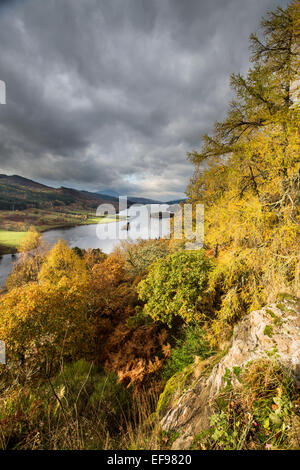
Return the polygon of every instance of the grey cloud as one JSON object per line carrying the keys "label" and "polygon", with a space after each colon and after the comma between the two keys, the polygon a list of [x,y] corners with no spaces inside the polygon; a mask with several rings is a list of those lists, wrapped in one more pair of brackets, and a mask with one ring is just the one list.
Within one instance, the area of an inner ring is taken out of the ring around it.
{"label": "grey cloud", "polygon": [[193,169],[186,159],[186,152],[200,147],[202,134],[210,130],[215,120],[223,118],[231,95],[229,88],[229,73],[238,71],[245,72],[248,66],[248,35],[257,29],[261,16],[278,4],[284,6],[288,3],[284,0],[69,0],[16,0],[11,2],[0,1],[0,78],[7,83],[7,105],[0,107],[0,172],[17,173],[56,185],[61,184],[93,190],[110,187],[119,191],[164,198],[182,196]]}

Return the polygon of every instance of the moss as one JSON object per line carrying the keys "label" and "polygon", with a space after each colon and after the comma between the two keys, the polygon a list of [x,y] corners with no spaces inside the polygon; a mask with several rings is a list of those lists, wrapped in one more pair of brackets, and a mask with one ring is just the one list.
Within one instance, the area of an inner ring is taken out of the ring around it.
{"label": "moss", "polygon": [[280,293],[279,295],[278,293],[277,300],[282,301],[287,301],[296,302],[297,300],[298,299],[294,296],[290,294],[286,293]]}
{"label": "moss", "polygon": [[287,312],[289,310],[287,306],[283,303],[277,303],[276,305],[276,309],[277,308],[282,311],[285,312]]}
{"label": "moss", "polygon": [[175,374],[168,380],[163,391],[160,396],[158,402],[156,411],[159,413],[163,412],[169,406],[170,406],[177,392],[181,393],[187,386],[191,384],[192,380],[194,365],[195,364],[191,364],[182,371]]}
{"label": "moss", "polygon": [[266,309],[266,313],[267,313],[272,317],[274,324],[274,325],[279,327],[282,326],[283,322],[283,320],[278,316],[270,309]]}
{"label": "moss", "polygon": [[268,337],[272,338],[273,334],[273,327],[270,325],[266,325],[264,329],[264,335],[268,336]]}
{"label": "moss", "polygon": [[229,346],[227,346],[224,350],[220,351],[216,354],[210,358],[206,361],[206,365],[204,369],[203,370],[203,375],[207,377],[208,376],[209,376],[212,371],[212,370],[220,361],[227,353],[229,349]]}
{"label": "moss", "polygon": [[176,396],[180,396],[184,392],[195,385],[200,376],[209,376],[212,370],[228,352],[229,346],[226,349],[205,360],[190,364],[184,370],[173,375],[167,382],[164,389],[159,398],[156,411],[158,413],[164,412],[166,408],[175,404],[177,399]]}
{"label": "moss", "polygon": [[171,447],[174,442],[180,437],[181,433],[182,432],[177,431],[173,431],[167,430],[169,431],[163,431],[162,433],[162,437],[168,448]]}
{"label": "moss", "polygon": [[275,345],[271,351],[266,351],[266,353],[270,358],[276,355],[277,351],[277,345]]}

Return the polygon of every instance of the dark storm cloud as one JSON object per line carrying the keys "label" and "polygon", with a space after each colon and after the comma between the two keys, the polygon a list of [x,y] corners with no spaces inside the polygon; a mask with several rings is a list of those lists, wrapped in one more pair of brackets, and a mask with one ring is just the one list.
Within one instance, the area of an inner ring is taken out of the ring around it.
{"label": "dark storm cloud", "polygon": [[0,172],[17,173],[54,184],[61,184],[89,189],[112,188],[131,194],[140,192],[153,197],[181,197],[193,169],[186,159],[186,152],[200,147],[202,134],[210,130],[215,120],[224,117],[230,96],[229,77],[230,72],[246,72],[248,65],[248,35],[257,29],[261,16],[278,4],[285,7],[286,1],[264,0],[46,0],[17,0],[9,2],[0,1],[0,79],[5,81],[7,86],[7,104],[0,107]]}

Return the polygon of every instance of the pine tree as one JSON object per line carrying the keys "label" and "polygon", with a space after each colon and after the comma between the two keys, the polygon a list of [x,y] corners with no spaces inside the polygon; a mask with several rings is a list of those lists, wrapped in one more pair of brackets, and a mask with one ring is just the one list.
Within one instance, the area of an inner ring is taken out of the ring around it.
{"label": "pine tree", "polygon": [[227,118],[222,122],[217,122],[212,136],[204,135],[204,145],[200,153],[194,152],[189,154],[190,159],[196,164],[213,157],[223,156],[232,152],[235,144],[239,142],[246,137],[250,136],[253,131],[262,129],[279,118],[283,114],[288,113],[293,103],[291,87],[299,74],[299,32],[300,2],[296,0],[285,10],[279,7],[274,12],[270,12],[267,18],[262,20],[261,24],[264,39],[260,39],[256,34],[250,35],[251,60],[254,66],[249,69],[248,76],[244,77],[240,74],[231,74],[231,86],[235,92],[236,97],[231,103]]}

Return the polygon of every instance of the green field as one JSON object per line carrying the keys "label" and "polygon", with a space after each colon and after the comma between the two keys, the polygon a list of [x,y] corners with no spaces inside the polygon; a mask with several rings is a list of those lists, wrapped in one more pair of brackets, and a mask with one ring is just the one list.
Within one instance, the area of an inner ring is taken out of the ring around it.
{"label": "green field", "polygon": [[22,231],[18,232],[5,230],[0,230],[0,254],[3,254],[12,252],[16,251],[17,247],[19,246],[26,235],[28,233]]}

